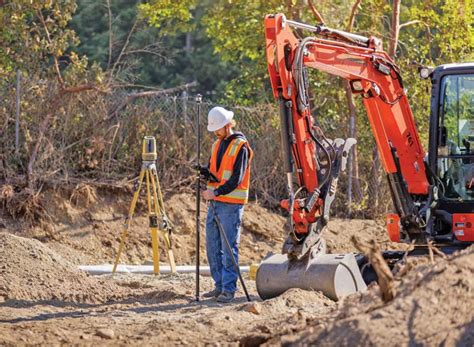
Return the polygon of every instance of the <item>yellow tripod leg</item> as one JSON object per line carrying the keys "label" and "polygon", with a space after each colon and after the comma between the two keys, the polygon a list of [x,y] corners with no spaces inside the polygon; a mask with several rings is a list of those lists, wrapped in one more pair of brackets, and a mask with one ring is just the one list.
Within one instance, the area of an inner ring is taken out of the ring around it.
{"label": "yellow tripod leg", "polygon": [[153,169],[153,177],[157,178],[156,179],[156,186],[154,186],[154,192],[158,199],[157,199],[159,210],[160,208],[160,213],[164,216],[166,216],[165,208],[164,206],[163,197],[160,184],[157,173],[156,169],[157,168]]}
{"label": "yellow tripod leg", "polygon": [[126,240],[131,223],[136,205],[138,200],[144,177],[145,173],[145,169],[142,169],[139,176],[138,187],[134,193],[125,224],[124,229],[121,235],[121,239],[118,251],[115,260],[112,272],[114,274],[118,265],[119,260],[124,248],[125,244],[125,240]]}
{"label": "yellow tripod leg", "polygon": [[[152,170],[151,180],[153,191],[153,195],[155,203],[154,208],[155,206],[155,211],[156,215],[166,216],[164,208],[164,205],[157,173],[155,169]],[[171,243],[166,231],[162,230],[161,234],[163,237],[167,251],[170,264],[171,272],[176,274],[176,266],[173,252]],[[158,195],[157,192],[157,187],[158,189]]]}
{"label": "yellow tripod leg", "polygon": [[164,231],[162,234],[166,245],[169,259],[170,263],[171,272],[174,273],[176,273],[177,272],[175,263],[174,256],[172,248],[171,243],[168,236]]}
{"label": "yellow tripod leg", "polygon": [[[159,251],[158,228],[158,218],[156,212],[156,200],[152,202],[152,198],[150,190],[150,178],[153,183],[153,177],[149,169],[147,169],[146,172],[147,196],[148,207],[149,217],[149,224],[152,241],[153,262],[154,270],[155,275],[159,275],[160,271],[159,266]],[[154,204],[154,208],[152,208],[152,204]]]}
{"label": "yellow tripod leg", "polygon": [[[174,230],[174,227],[171,222],[167,217],[164,205],[162,193],[156,170],[154,170],[154,173],[156,177],[157,186],[158,200],[161,211],[161,215],[165,218],[166,218],[170,228]],[[176,267],[173,252],[172,246],[170,238],[166,232],[167,231],[163,231],[163,237],[167,246],[168,253],[170,261],[170,265],[172,270],[172,272],[176,272]]]}

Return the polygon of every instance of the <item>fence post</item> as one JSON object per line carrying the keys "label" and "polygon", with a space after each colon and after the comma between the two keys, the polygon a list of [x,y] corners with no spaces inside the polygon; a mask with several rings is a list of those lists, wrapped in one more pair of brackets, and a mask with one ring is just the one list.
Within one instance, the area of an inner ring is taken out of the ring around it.
{"label": "fence post", "polygon": [[177,116],[177,107],[176,100],[177,98],[175,94],[172,98],[173,102],[173,108],[174,118],[176,122]]}
{"label": "fence post", "polygon": [[183,116],[185,123],[186,125],[188,121],[187,112],[187,107],[188,95],[186,91],[183,91],[182,94],[183,112]]}
{"label": "fence post", "polygon": [[20,71],[21,70],[17,69],[16,78],[16,111],[15,132],[15,153],[18,157],[19,153],[19,132],[20,112],[20,96],[21,90],[20,92],[21,85],[20,81],[21,77]]}

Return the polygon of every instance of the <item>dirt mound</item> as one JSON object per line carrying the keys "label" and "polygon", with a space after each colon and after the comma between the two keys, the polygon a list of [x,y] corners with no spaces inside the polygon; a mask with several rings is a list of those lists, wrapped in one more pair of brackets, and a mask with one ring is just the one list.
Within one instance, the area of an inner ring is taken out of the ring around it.
{"label": "dirt mound", "polygon": [[[244,218],[242,222],[241,241],[239,257],[243,263],[259,262],[268,253],[273,251],[283,242],[284,226],[286,219],[280,215],[272,212],[255,203],[250,203],[245,206]],[[193,263],[195,254],[195,236],[196,231],[195,216],[196,204],[194,195],[186,193],[172,195],[167,201],[167,210],[171,220],[175,223],[176,228],[175,239],[176,250],[183,263]],[[206,260],[204,242],[205,244],[205,224],[207,209],[204,203],[201,206],[201,226],[203,245],[201,252],[201,259]]]}
{"label": "dirt mound", "polygon": [[324,230],[323,235],[326,241],[328,253],[345,253],[357,251],[351,241],[351,236],[356,236],[361,240],[365,242],[370,240],[375,239],[382,249],[388,249],[399,248],[401,245],[393,243],[389,240],[385,227],[372,220],[350,219],[339,219],[335,218],[330,220],[326,229]]}
{"label": "dirt mound", "polygon": [[[72,198],[74,194],[62,189],[44,190],[44,204],[53,222],[47,232],[44,227],[31,228],[16,225],[7,219],[7,229],[22,236],[32,237],[47,243],[50,248],[74,264],[96,264],[113,262],[123,228],[124,219],[127,213],[132,195],[124,191],[110,191],[106,189],[99,189],[93,193],[94,199],[86,202]],[[256,203],[246,204],[242,227],[241,241],[239,257],[241,264],[258,263],[270,252],[280,252],[285,236],[285,229],[286,218],[280,214],[264,208]],[[173,237],[174,254],[177,264],[194,264],[196,255],[195,246],[196,231],[195,222],[195,196],[189,193],[179,193],[165,198],[166,208],[169,218],[175,225]],[[332,219],[324,235],[330,252],[338,252],[355,251],[349,239],[353,235],[358,235],[364,239],[374,238],[386,248],[392,247],[383,228],[373,221]],[[121,259],[121,263],[140,264],[151,262],[152,256],[150,236],[144,196],[141,196],[131,227],[124,252]],[[201,205],[201,242],[200,255],[203,263],[207,262],[205,250],[205,221],[207,208],[203,201]],[[167,256],[161,240],[160,247],[160,260],[167,262]]]}
{"label": "dirt mound", "polygon": [[368,346],[385,345],[389,346],[408,345],[417,345],[470,346],[474,345],[474,246],[446,260],[441,260],[433,264],[428,263],[417,267],[402,278],[397,289],[398,294],[394,300],[386,304],[381,301],[378,286],[373,286],[367,293],[351,296],[339,304],[340,308],[327,324],[315,322],[295,339],[295,336],[283,338],[283,341],[322,346]]}
{"label": "dirt mound", "polygon": [[[7,230],[21,236],[35,238],[44,242],[53,250],[74,264],[89,264],[112,263],[119,245],[121,234],[132,196],[132,191],[102,188],[93,189],[89,194],[93,199],[78,199],[77,189],[71,191],[65,188],[48,189],[43,190],[42,201],[51,221],[47,228],[43,226],[32,228],[7,218],[4,223]],[[269,253],[280,252],[285,237],[287,218],[278,213],[264,208],[257,203],[251,202],[246,205],[243,219],[239,259],[242,264],[258,263]],[[180,193],[165,197],[165,206],[170,220],[174,223],[173,244],[175,259],[178,264],[194,264],[196,255],[195,244],[196,232],[195,219],[196,197],[191,193]],[[365,240],[374,238],[385,248],[393,248],[386,235],[384,228],[371,220],[352,220],[332,219],[323,235],[327,241],[328,251],[333,252],[355,251],[349,238],[355,234]],[[138,202],[124,252],[121,258],[121,263],[138,264],[150,263],[152,259],[151,240],[146,212],[145,197],[142,193]],[[200,258],[204,265],[207,261],[205,247],[205,223],[207,208],[203,201],[201,207],[201,239]],[[160,246],[160,259],[164,262],[168,261],[161,239]]]}
{"label": "dirt mound", "polygon": [[307,313],[316,314],[326,313],[331,310],[331,308],[335,307],[335,302],[325,296],[321,292],[304,290],[294,288],[288,290],[280,296],[262,302],[262,310],[267,313],[272,313],[279,314],[293,310]]}
{"label": "dirt mound", "polygon": [[[94,194],[94,199],[85,203],[81,200],[72,199],[70,191],[59,189],[44,189],[43,203],[52,221],[47,231],[44,226],[32,228],[6,219],[6,230],[22,236],[36,238],[48,244],[50,248],[74,264],[112,263],[120,241],[120,236],[132,196],[124,191],[97,190]],[[246,205],[242,227],[240,261],[244,264],[258,262],[270,252],[279,251],[283,242],[285,218],[254,203]],[[196,231],[195,222],[195,196],[189,193],[179,193],[165,198],[166,209],[169,218],[174,224],[173,243],[175,259],[178,264],[194,264],[196,255],[195,246]],[[150,262],[152,258],[151,241],[145,204],[145,197],[141,195],[132,223],[124,252],[121,259],[121,263],[141,264]],[[203,264],[207,261],[205,254],[205,223],[207,208],[203,201],[201,205],[201,244],[200,253]],[[160,240],[160,258],[164,263],[168,261],[162,240]]]}
{"label": "dirt mound", "polygon": [[58,300],[76,303],[92,303],[103,302],[120,296],[122,289],[114,283],[91,277],[79,270],[72,264],[37,240],[24,238],[6,233],[0,233],[0,296],[1,302],[8,299],[29,301],[38,300]]}

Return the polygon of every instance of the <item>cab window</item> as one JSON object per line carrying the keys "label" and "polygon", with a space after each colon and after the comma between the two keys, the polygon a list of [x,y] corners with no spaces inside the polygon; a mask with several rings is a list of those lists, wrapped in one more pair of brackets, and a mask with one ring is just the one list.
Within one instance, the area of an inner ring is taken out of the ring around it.
{"label": "cab window", "polygon": [[465,74],[463,75],[448,75],[443,78],[441,84],[441,108],[439,125],[438,158],[438,174],[442,181],[445,189],[445,197],[449,199],[466,200],[474,200],[474,74]]}

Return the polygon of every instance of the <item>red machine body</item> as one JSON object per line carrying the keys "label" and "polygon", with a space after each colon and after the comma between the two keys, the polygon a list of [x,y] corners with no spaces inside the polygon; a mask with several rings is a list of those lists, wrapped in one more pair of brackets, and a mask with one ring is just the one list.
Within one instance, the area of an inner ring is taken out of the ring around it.
{"label": "red machine body", "polygon": [[392,242],[399,242],[401,241],[400,232],[400,216],[397,214],[388,214],[386,217],[386,226],[389,238]]}
{"label": "red machine body", "polygon": [[[432,86],[430,121],[430,142],[427,163],[403,85],[399,69],[390,57],[383,51],[380,40],[328,28],[322,25],[313,26],[288,20],[281,14],[265,16],[265,29],[267,64],[274,96],[279,101],[283,163],[287,178],[288,198],[280,203],[290,214],[290,229],[281,254],[271,255],[262,261],[256,275],[256,285],[259,295],[264,299],[279,295],[290,288],[316,289],[333,298],[364,290],[376,276],[366,257],[352,254],[325,254],[325,243],[321,235],[328,220],[330,207],[335,197],[339,174],[346,166],[351,147],[356,143],[355,139],[327,139],[310,112],[308,69],[313,68],[347,80],[353,93],[361,96],[387,177],[395,212],[387,216],[387,231],[392,242],[416,242],[410,255],[426,254],[428,242],[433,243],[444,252],[457,250],[474,241],[474,191],[473,187],[474,177],[474,144],[474,116],[469,113],[472,108],[460,108],[461,101],[474,99],[474,64],[453,64],[437,67],[430,73]],[[401,251],[383,253],[392,265],[407,255]],[[313,36],[303,37],[303,32],[310,32]]]}
{"label": "red machine body", "polygon": [[[304,65],[344,78],[352,82],[360,82],[363,90],[351,90],[364,96],[364,103],[379,150],[384,168],[387,173],[398,172],[390,149],[390,143],[397,149],[404,177],[407,183],[409,194],[427,194],[429,184],[427,179],[423,162],[424,154],[414,122],[413,116],[396,66],[389,56],[382,50],[378,39],[372,37],[368,48],[359,47],[345,43],[318,38],[312,38],[306,47]],[[287,68],[287,61],[291,61],[300,44],[289,25],[285,25],[286,19],[281,15],[267,16],[265,23],[266,45],[268,69],[275,99],[279,97],[279,92],[287,99],[295,101],[298,90],[295,86],[293,72]],[[308,112],[299,113],[294,102],[293,114],[298,116],[293,120],[296,139],[295,150],[301,171],[297,175],[302,183],[310,192],[318,185],[314,160],[314,144],[311,140],[305,117],[312,117]]]}
{"label": "red machine body", "polygon": [[[408,194],[427,196],[429,184],[423,161],[424,152],[422,148],[398,69],[388,55],[382,50],[380,41],[373,37],[369,38],[364,46],[328,38],[312,37],[299,40],[289,26],[295,22],[287,21],[283,14],[266,16],[265,21],[266,48],[268,69],[274,96],[282,102],[290,101],[291,113],[291,134],[288,135],[299,187],[303,187],[306,193],[310,195],[322,188],[318,179],[318,157],[314,139],[316,131],[309,107],[301,107],[301,95],[305,93],[298,81],[298,74],[302,68],[314,68],[347,79],[351,84],[352,92],[362,95],[364,103],[380,154],[384,169],[389,174],[401,173],[405,182]],[[303,235],[310,232],[309,226],[315,223],[321,214],[324,199],[317,199],[311,209],[304,209],[305,201],[297,200],[293,204],[291,195],[287,205],[293,217],[296,234]],[[338,36],[332,31],[328,31],[326,36]],[[302,66],[295,66],[299,58]],[[321,32],[325,30],[311,27]]]}
{"label": "red machine body", "polygon": [[460,241],[470,242],[474,242],[474,212],[469,214],[453,214],[453,221],[452,219],[453,227],[453,232],[456,239]]}
{"label": "red machine body", "polygon": [[[361,96],[379,152],[382,164],[387,176],[396,213],[388,217],[387,226],[390,237],[393,241],[414,241],[425,245],[436,227],[434,203],[437,193],[434,177],[429,177],[424,160],[425,156],[398,67],[382,48],[381,41],[374,37],[369,38],[328,28],[322,25],[313,26],[288,20],[281,14],[265,16],[265,30],[267,65],[274,97],[280,102],[280,116],[282,128],[282,139],[284,158],[286,149],[285,169],[287,173],[289,198],[281,203],[288,210],[293,222],[290,238],[285,244],[300,244],[312,233],[319,234],[327,222],[329,206],[334,198],[339,170],[345,167],[344,157],[348,155],[349,146],[343,146],[345,142],[340,140],[328,141],[317,126],[310,112],[307,76],[306,69],[313,68],[348,80],[353,94]],[[453,226],[449,233],[454,233],[457,240],[474,241],[472,214],[453,214]],[[312,32],[314,36],[299,38],[304,31]],[[297,188],[293,189],[293,174],[297,180]],[[321,172],[330,170],[332,174],[324,176]],[[450,223],[445,214],[443,218],[443,223]],[[307,252],[307,247],[298,252]],[[298,38],[293,30],[297,28]]]}

